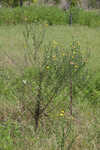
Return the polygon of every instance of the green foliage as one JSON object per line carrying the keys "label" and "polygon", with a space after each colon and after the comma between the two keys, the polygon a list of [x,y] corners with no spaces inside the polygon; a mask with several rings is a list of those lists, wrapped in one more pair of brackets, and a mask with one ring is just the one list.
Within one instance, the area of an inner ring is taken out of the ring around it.
{"label": "green foliage", "polygon": [[[10,7],[14,7],[19,6],[20,0],[1,0],[0,3],[2,7],[7,7],[5,8]],[[28,0],[22,0],[24,2]]]}
{"label": "green foliage", "polygon": [[59,0],[54,0],[56,3],[57,4],[61,1]]}
{"label": "green foliage", "polygon": [[[38,22],[46,22],[51,25],[55,24],[58,25],[65,24],[69,24],[69,11],[65,12],[62,10],[61,10],[56,7],[47,7],[34,5],[34,6],[19,8],[20,7],[14,8],[1,8],[0,11],[0,24],[12,24],[27,23],[32,23],[37,21]],[[90,11],[89,12],[78,8],[72,8],[72,20],[73,24],[77,24],[91,26],[97,27],[95,26],[100,26],[100,17],[98,12],[94,12]]]}
{"label": "green foliage", "polygon": [[80,24],[86,25],[90,27],[97,27],[95,26],[99,27],[100,21],[99,17],[99,13],[95,13],[91,11],[85,12],[86,11],[81,11],[79,16]]}
{"label": "green foliage", "polygon": [[16,143],[17,144],[16,138],[19,137],[20,137],[20,128],[17,123],[15,123],[9,120],[9,121],[4,122],[0,123],[0,148],[3,150],[10,150],[14,148],[14,144]]}
{"label": "green foliage", "polygon": [[[66,86],[66,81],[68,74],[67,66],[68,62],[67,60],[66,49],[62,51],[61,52],[61,48],[56,41],[53,41],[53,43],[48,45],[42,46],[44,37],[44,32],[43,28],[45,28],[42,25],[34,24],[34,29],[32,24],[31,26],[26,26],[26,30],[24,34],[25,38],[25,67],[23,71],[20,76],[11,84],[16,86],[12,88],[16,91],[15,93],[18,98],[19,96],[18,100],[19,98],[24,109],[24,115],[25,117],[25,113],[29,112],[35,121],[39,121],[41,117],[43,117],[47,110],[51,111],[51,104],[55,106],[56,102],[55,99],[63,90]],[[37,123],[35,128],[39,127],[38,126]],[[32,43],[29,42],[31,41]]]}
{"label": "green foliage", "polygon": [[[75,141],[77,136],[75,132],[75,135],[73,134],[74,130],[72,118],[70,116],[70,118],[68,121],[67,118],[66,119],[65,115],[64,113],[66,113],[62,110],[59,117],[59,122],[58,124],[60,125],[57,125],[57,121],[56,120],[56,124],[54,128],[55,129],[54,132],[56,138],[57,148],[59,150],[63,150],[67,149],[65,150],[69,150],[71,149],[73,144]],[[68,141],[70,137],[70,141],[68,143]],[[66,127],[67,125],[67,129]]]}
{"label": "green foliage", "polygon": [[96,8],[97,4],[96,6],[96,0],[88,0],[88,3],[89,7]]}
{"label": "green foliage", "polygon": [[95,106],[100,104],[100,74],[98,73],[96,73],[96,75],[92,77],[92,78],[88,84],[87,89],[85,91],[85,96],[89,103],[93,105],[95,105]]}
{"label": "green foliage", "polygon": [[70,4],[71,7],[75,7],[79,4],[81,4],[81,0],[67,0]]}

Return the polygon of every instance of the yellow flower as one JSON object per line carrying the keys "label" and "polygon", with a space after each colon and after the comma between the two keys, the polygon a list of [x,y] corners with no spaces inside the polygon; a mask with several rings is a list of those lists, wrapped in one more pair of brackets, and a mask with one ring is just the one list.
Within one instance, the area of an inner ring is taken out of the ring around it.
{"label": "yellow flower", "polygon": [[60,113],[60,116],[63,117],[65,115],[62,113]]}
{"label": "yellow flower", "polygon": [[57,58],[55,57],[57,56],[52,56],[53,59]]}
{"label": "yellow flower", "polygon": [[69,116],[68,119],[71,120],[75,120],[73,116]]}
{"label": "yellow flower", "polygon": [[62,118],[64,115],[64,110],[61,110],[60,115]]}
{"label": "yellow flower", "polygon": [[65,56],[64,52],[63,54],[62,52],[62,56]]}
{"label": "yellow flower", "polygon": [[24,44],[24,48],[27,48],[27,46],[28,45]]}
{"label": "yellow flower", "polygon": [[78,46],[80,46],[80,42],[78,40],[77,42]]}
{"label": "yellow flower", "polygon": [[71,119],[74,120],[74,118],[75,117],[71,116]]}
{"label": "yellow flower", "polygon": [[46,69],[49,69],[51,67],[47,66]]}
{"label": "yellow flower", "polygon": [[48,27],[48,24],[46,22],[45,26]]}
{"label": "yellow flower", "polygon": [[71,57],[74,58],[74,56]]}
{"label": "yellow flower", "polygon": [[75,68],[78,68],[78,65],[75,65]]}
{"label": "yellow flower", "polygon": [[64,110],[62,110],[61,113],[64,113]]}

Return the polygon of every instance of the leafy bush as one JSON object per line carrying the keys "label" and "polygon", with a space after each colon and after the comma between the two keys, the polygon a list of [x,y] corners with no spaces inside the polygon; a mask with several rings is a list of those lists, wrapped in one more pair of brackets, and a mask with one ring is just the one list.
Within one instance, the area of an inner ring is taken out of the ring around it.
{"label": "leafy bush", "polygon": [[[39,22],[46,22],[51,25],[54,24],[58,25],[59,24],[69,24],[69,11],[66,11],[66,12],[58,8],[53,6],[54,7],[50,7],[40,6],[34,5],[34,6],[19,8],[20,7],[14,8],[1,8],[0,11],[0,24],[11,24],[26,23],[24,22],[30,23],[38,21]],[[100,26],[100,17],[99,13],[90,11],[89,12],[82,9],[77,8],[73,8],[72,11],[72,23],[74,24],[78,24],[92,26]]]}

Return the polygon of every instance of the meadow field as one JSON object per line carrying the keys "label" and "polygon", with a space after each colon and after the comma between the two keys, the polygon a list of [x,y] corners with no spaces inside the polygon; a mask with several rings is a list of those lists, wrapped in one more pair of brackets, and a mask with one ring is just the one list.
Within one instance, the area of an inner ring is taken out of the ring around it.
{"label": "meadow field", "polygon": [[[89,49],[90,49],[91,53],[91,57],[89,65],[91,69],[95,71],[99,69],[100,65],[100,55],[99,48],[100,44],[99,40],[100,32],[100,28],[90,28],[86,26],[81,26],[75,25],[71,27],[67,25],[66,26],[60,25],[55,25],[47,27],[46,36],[44,40],[44,42],[51,42],[54,40],[55,40],[60,43],[64,44],[66,46],[70,45],[70,42],[74,39],[80,40],[81,46],[84,50]],[[9,55],[13,57],[13,56],[16,57],[18,56],[20,60],[21,55],[23,55],[24,45],[24,38],[23,31],[25,30],[25,26],[23,25],[19,25],[13,26],[15,25],[6,26],[0,26],[0,47],[2,55],[5,52],[9,53]],[[20,62],[22,59],[21,57],[21,59]],[[3,59],[4,61],[4,58]]]}
{"label": "meadow field", "polygon": [[[25,51],[27,54],[28,43],[26,43],[25,38],[24,32],[26,31],[25,25],[20,24],[16,25],[1,25],[0,28],[0,94],[0,149],[3,150],[100,150],[100,27],[95,27],[95,28],[84,26],[75,25],[70,26],[66,25],[54,25],[50,26],[46,24],[45,33],[45,35],[42,40],[42,46],[38,47],[37,45],[33,44],[37,50],[42,47],[43,52],[45,50],[44,45],[48,45],[48,50],[52,49],[49,44],[50,43],[54,44],[59,47],[61,53],[64,56],[66,52],[66,47],[69,52],[71,44],[76,40],[80,43],[80,50],[84,56],[89,50],[88,62],[87,66],[90,76],[85,88],[76,89],[77,94],[73,95],[73,112],[71,116],[70,113],[69,106],[70,100],[70,96],[68,93],[69,91],[67,85],[60,83],[58,77],[57,83],[65,87],[54,96],[54,100],[51,105],[46,102],[48,101],[41,102],[41,108],[46,106],[47,103],[49,105],[46,111],[39,119],[38,129],[35,132],[34,127],[35,122],[34,116],[35,106],[32,107],[34,104],[37,93],[33,91],[38,91],[38,89],[42,91],[39,96],[49,101],[50,96],[53,97],[52,85],[56,83],[56,77],[60,75],[60,70],[58,70],[58,75],[52,73],[54,72],[47,73],[50,68],[53,64],[47,60],[49,65],[46,67],[47,71],[43,70],[44,79],[42,85],[37,84],[41,82],[41,78],[42,77],[38,78],[38,74],[39,70],[36,68],[33,69],[34,63],[30,61],[31,57],[29,55],[29,60],[32,66],[28,69],[24,67],[26,59],[25,56]],[[38,41],[41,36],[39,32],[36,40]],[[53,55],[53,59],[59,55],[56,51],[57,55]],[[56,64],[61,63],[59,57]],[[39,60],[41,64],[41,61],[37,58],[37,67]],[[40,70],[42,70],[42,66],[40,65]],[[33,29],[34,29],[34,24],[32,25]],[[25,69],[23,74],[23,68]],[[61,82],[65,82],[62,79]],[[50,59],[51,52],[49,56]],[[32,42],[30,45],[32,46]],[[48,79],[46,78],[48,75]],[[42,51],[41,54],[42,58]]]}

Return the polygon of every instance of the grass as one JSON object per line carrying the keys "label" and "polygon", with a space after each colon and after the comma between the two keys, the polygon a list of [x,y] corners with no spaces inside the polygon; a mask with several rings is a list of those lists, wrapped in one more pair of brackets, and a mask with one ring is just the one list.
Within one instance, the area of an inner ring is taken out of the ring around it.
{"label": "grass", "polygon": [[[70,142],[73,136],[77,135],[73,144],[71,148],[71,150],[99,150],[100,148],[100,113],[99,105],[97,106],[92,106],[85,100],[84,99],[81,103],[81,97],[79,97],[77,101],[75,99],[74,102],[74,106],[73,110],[74,114],[73,113],[73,118],[70,117],[68,111],[68,107],[67,110],[64,106],[65,112],[65,118],[63,119],[67,120],[66,124],[65,125],[65,129],[69,127],[69,122],[73,123],[72,124],[72,129],[68,137],[65,142],[65,150],[70,150],[66,148]],[[67,26],[61,26],[57,25],[59,26],[51,26],[47,27],[46,36],[44,42],[44,43],[48,43],[50,41],[56,40],[57,42],[65,44],[67,47],[71,42],[73,38],[80,40],[81,46],[84,50],[85,52],[88,48],[91,50],[91,54],[89,62],[89,68],[93,73],[98,72],[99,72],[100,64],[100,44],[99,40],[100,34],[100,28],[90,28],[76,25],[71,27]],[[8,54],[18,65],[23,65],[23,61],[22,57],[24,53],[24,39],[23,35],[24,27],[23,25],[13,25],[9,26],[1,26],[0,29],[0,54],[1,52],[0,61],[0,65],[3,66],[7,65],[13,67],[13,64],[7,55]],[[57,145],[57,140],[55,135],[54,133],[51,135],[47,134],[49,129],[41,130],[40,133],[35,134],[33,130],[32,125],[28,124],[29,122],[28,123],[29,116],[27,116],[27,118],[22,122],[22,126],[17,126],[17,122],[16,125],[16,132],[18,128],[19,130],[20,128],[20,136],[18,137],[13,137],[14,139],[14,147],[10,148],[10,150],[15,149],[18,150],[32,150],[60,150],[60,147],[58,143]],[[1,98],[0,107],[0,121],[2,121],[2,116],[6,119],[12,117],[14,121],[15,123],[16,121],[16,116],[20,116],[18,113],[18,104],[16,105],[13,103],[8,102],[4,101],[3,102]],[[52,128],[59,128],[58,124],[54,125],[54,120],[57,121],[56,115],[56,111],[55,110],[55,115],[53,119],[55,119],[50,121],[52,122],[47,121],[49,127],[50,126],[52,125]],[[7,127],[7,135],[9,132],[11,127],[13,129],[12,125],[8,123]],[[61,135],[61,130],[57,137],[61,138],[62,134]],[[42,129],[44,127],[45,129],[45,119],[44,122]],[[8,116],[9,112],[11,112],[12,116]],[[68,101],[65,97],[65,103],[69,102]],[[61,106],[57,109],[61,110]],[[58,117],[58,121],[62,118]],[[5,150],[9,150],[8,148],[3,149]],[[7,140],[6,137],[5,140]],[[16,134],[17,136],[17,131]]]}
{"label": "grass", "polygon": [[[61,26],[57,25],[59,26],[48,26],[46,36],[44,42],[47,42],[55,40],[60,43],[64,43],[67,47],[68,45],[72,40],[74,38],[79,40],[81,44],[81,47],[85,50],[90,48],[91,54],[90,64],[89,65],[91,69],[95,71],[99,69],[100,65],[100,50],[99,52],[100,46],[99,38],[100,34],[100,28],[91,28],[80,26],[71,26],[73,27],[65,26]],[[0,50],[3,55],[4,52],[8,52],[11,57],[18,57],[20,60],[21,62],[21,55],[23,55],[24,45],[24,39],[23,35],[24,27],[23,25],[17,25],[15,26],[13,25],[9,26],[1,26],[0,29]],[[4,58],[3,59],[4,61]]]}
{"label": "grass", "polygon": [[[21,7],[23,8],[18,7],[11,9],[13,8],[1,8],[0,11],[0,25],[2,25],[7,24],[5,25],[14,24],[24,24],[25,22],[29,23],[38,22],[45,22],[45,21],[50,25],[65,25],[69,24],[69,10],[66,12],[55,6],[50,7],[46,7],[42,5],[33,5],[29,7]],[[72,12],[73,24],[86,25],[90,27],[99,27],[100,25],[100,11],[94,10],[96,11],[88,10],[90,11],[83,10],[85,9],[73,8]]]}

